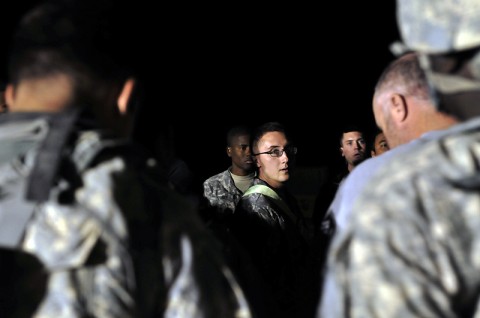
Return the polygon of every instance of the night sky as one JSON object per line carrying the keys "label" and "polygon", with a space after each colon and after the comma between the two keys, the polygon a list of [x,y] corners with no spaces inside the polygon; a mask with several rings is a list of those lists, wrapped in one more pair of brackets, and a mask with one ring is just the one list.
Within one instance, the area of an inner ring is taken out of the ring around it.
{"label": "night sky", "polygon": [[[338,131],[344,123],[351,122],[364,126],[369,132],[375,129],[371,105],[373,87],[382,70],[394,57],[387,47],[398,38],[393,0],[371,2],[348,2],[318,3],[313,7],[296,4],[270,6],[255,4],[234,3],[210,5],[198,4],[193,7],[184,3],[173,5],[160,4],[161,8],[156,10],[149,1],[132,1],[130,15],[122,17],[127,25],[131,25],[133,33],[144,33],[136,38],[128,48],[135,51],[147,89],[148,107],[141,125],[141,138],[147,141],[158,132],[158,127],[172,126],[174,134],[177,153],[187,162],[200,180],[224,170],[230,164],[224,150],[226,130],[234,124],[244,123],[253,126],[269,121],[280,121],[289,129],[299,149],[297,164],[301,166],[322,166],[341,161],[338,149]],[[6,11],[1,21],[4,38],[8,39],[20,15],[32,4],[39,1],[26,1]],[[7,39],[3,44],[5,53],[9,45]],[[2,61],[4,66],[6,54],[2,54]]]}

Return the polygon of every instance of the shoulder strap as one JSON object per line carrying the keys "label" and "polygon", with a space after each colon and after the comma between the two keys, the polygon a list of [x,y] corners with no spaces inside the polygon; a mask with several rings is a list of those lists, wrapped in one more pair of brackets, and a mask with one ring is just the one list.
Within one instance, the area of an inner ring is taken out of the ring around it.
{"label": "shoulder strap", "polygon": [[50,129],[46,137],[38,150],[35,160],[35,164],[28,178],[28,183],[25,196],[27,200],[34,202],[43,202],[47,201],[59,167],[62,156],[62,149],[66,143],[74,126],[74,123],[78,116],[78,110],[73,108],[51,117],[50,122]]}
{"label": "shoulder strap", "polygon": [[251,186],[244,194],[243,197],[245,197],[254,193],[259,193],[269,197],[269,198],[273,199],[276,204],[291,218],[295,225],[297,222],[297,218],[287,205],[278,195],[275,191],[267,186],[260,184],[259,184]]}

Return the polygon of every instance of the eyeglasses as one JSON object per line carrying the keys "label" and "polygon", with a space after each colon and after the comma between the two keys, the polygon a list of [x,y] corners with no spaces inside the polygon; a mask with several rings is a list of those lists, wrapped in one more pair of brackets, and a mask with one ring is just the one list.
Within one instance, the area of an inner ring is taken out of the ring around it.
{"label": "eyeglasses", "polygon": [[288,156],[292,156],[297,154],[297,147],[290,147],[282,149],[276,148],[271,150],[267,152],[258,153],[256,154],[251,154],[254,156],[264,154],[268,154],[272,157],[281,157],[285,151],[287,155]]}

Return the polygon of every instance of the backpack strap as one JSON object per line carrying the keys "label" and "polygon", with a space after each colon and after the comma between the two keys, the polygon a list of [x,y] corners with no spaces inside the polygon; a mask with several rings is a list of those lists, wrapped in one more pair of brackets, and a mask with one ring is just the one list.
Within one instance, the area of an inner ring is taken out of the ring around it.
{"label": "backpack strap", "polygon": [[61,161],[63,153],[62,151],[73,129],[76,120],[78,116],[78,110],[74,109],[70,109],[62,113],[56,114],[48,117],[49,126],[47,134],[41,143],[35,157],[35,161],[30,173],[26,176],[18,172],[14,164],[4,165],[0,171],[0,180],[5,183],[3,188],[0,188],[1,209],[0,218],[0,247],[13,248],[19,248],[22,243],[28,223],[35,211],[37,205],[48,200],[49,195],[54,183]]}
{"label": "backpack strap", "polygon": [[35,161],[35,164],[28,178],[28,185],[26,189],[26,199],[33,202],[43,202],[47,201],[52,187],[58,171],[63,153],[62,151],[73,129],[79,113],[78,109],[72,108],[51,117],[50,122],[50,128],[48,134],[39,148]]}
{"label": "backpack strap", "polygon": [[257,184],[250,187],[243,195],[243,197],[249,196],[250,195],[254,193],[257,193],[262,194],[270,198],[274,201],[276,205],[280,207],[283,211],[294,223],[295,225],[297,222],[297,218],[287,205],[278,195],[274,190],[267,186],[261,184]]}

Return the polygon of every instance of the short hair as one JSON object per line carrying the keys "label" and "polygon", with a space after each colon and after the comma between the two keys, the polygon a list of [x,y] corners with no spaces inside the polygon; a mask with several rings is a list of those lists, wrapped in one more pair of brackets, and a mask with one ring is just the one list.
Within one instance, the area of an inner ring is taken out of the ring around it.
{"label": "short hair", "polygon": [[95,105],[111,100],[115,94],[120,92],[121,86],[127,77],[126,66],[120,63],[121,50],[117,45],[112,32],[109,15],[111,7],[108,1],[100,0],[95,2],[86,0],[80,1],[46,2],[38,6],[28,13],[20,22],[14,35],[9,56],[8,71],[10,84],[17,84],[23,80],[37,79],[60,75],[66,75],[72,83],[73,89],[73,94],[72,98],[76,104]]}
{"label": "short hair", "polygon": [[425,73],[419,63],[417,54],[413,53],[408,53],[390,63],[384,70],[379,78],[375,87],[375,93],[395,85],[395,86],[400,85],[406,89],[404,93],[422,99],[430,99],[429,86]]}
{"label": "short hair", "polygon": [[271,132],[279,132],[283,133],[286,137],[288,142],[290,142],[291,141],[288,134],[287,133],[284,126],[281,123],[277,122],[268,122],[256,128],[252,138],[251,146],[252,150],[258,150],[258,143],[259,141],[266,133]]}
{"label": "short hair", "polygon": [[371,143],[371,150],[374,150],[375,152],[375,142],[376,138],[378,135],[383,133],[383,131],[382,130],[377,128],[372,136]]}
{"label": "short hair", "polygon": [[365,134],[364,129],[359,126],[355,124],[348,124],[343,126],[339,135],[339,138],[340,146],[343,146],[343,140],[344,134],[350,132],[354,132],[354,131],[362,133],[363,136]]}
{"label": "short hair", "polygon": [[250,139],[251,132],[250,128],[244,125],[238,125],[240,126],[235,126],[228,130],[230,131],[227,132],[226,143],[227,141],[227,146],[232,146],[233,140],[235,137],[240,136],[248,136]]}

